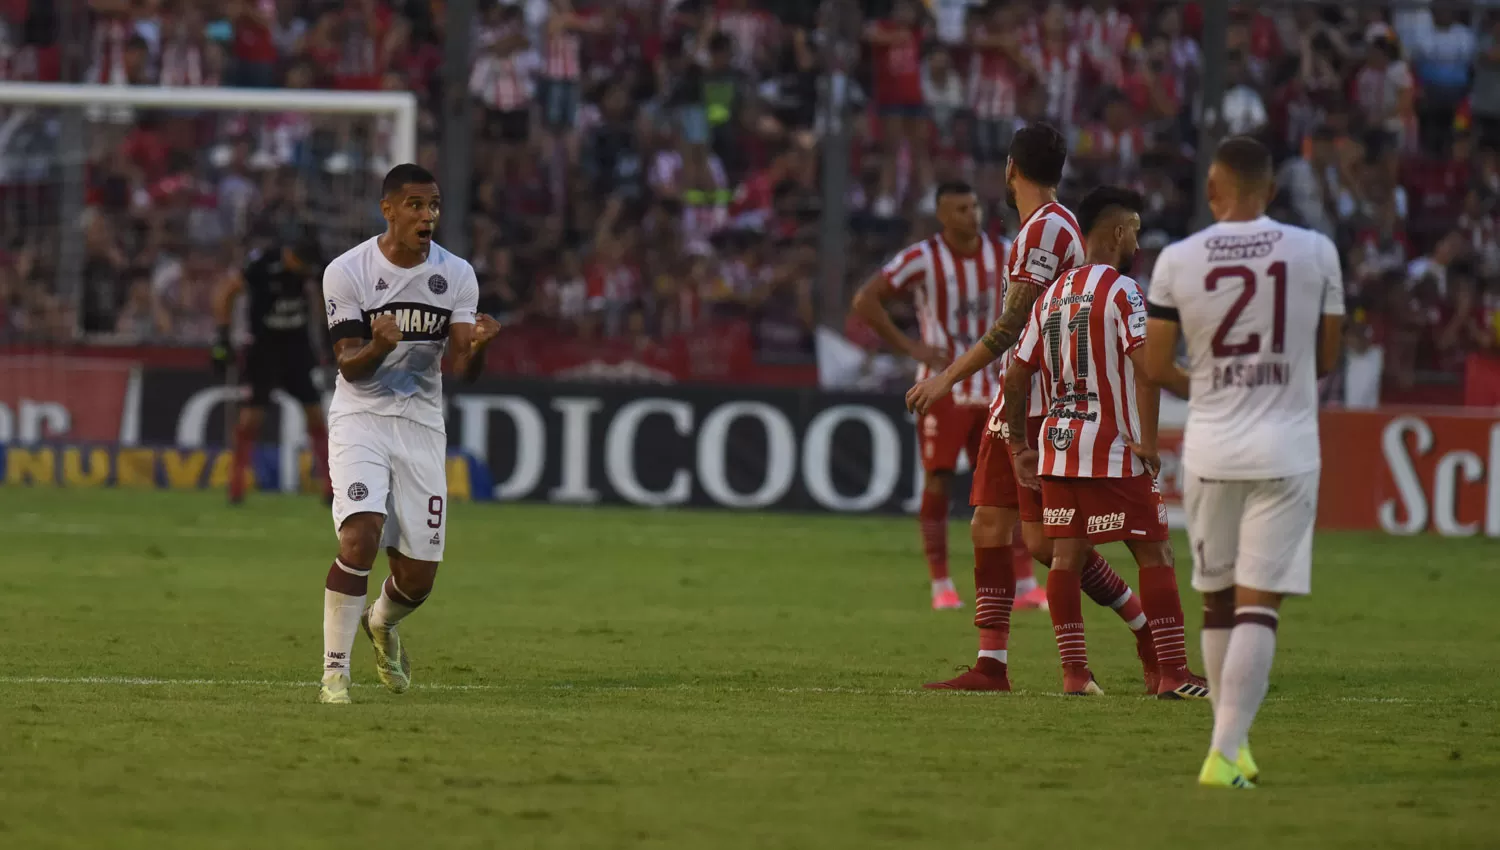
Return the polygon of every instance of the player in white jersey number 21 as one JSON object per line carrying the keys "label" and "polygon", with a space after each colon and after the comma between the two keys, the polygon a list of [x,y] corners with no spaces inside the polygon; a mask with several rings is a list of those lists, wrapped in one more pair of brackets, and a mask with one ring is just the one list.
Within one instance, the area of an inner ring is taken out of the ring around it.
{"label": "player in white jersey number 21", "polygon": [[1186,340],[1190,397],[1183,452],[1184,494],[1195,566],[1192,584],[1206,596],[1202,648],[1214,704],[1214,731],[1199,783],[1217,787],[1251,787],[1259,772],[1247,747],[1249,728],[1266,693],[1282,597],[1308,593],[1320,466],[1317,378],[1333,369],[1339,356],[1345,299],[1337,250],[1324,235],[1267,219],[1264,211],[1275,189],[1270,152],[1254,139],[1237,137],[1220,144],[1208,174],[1207,192],[1216,224],[1163,250],[1155,267],[1148,295],[1147,367],[1154,382],[1167,383],[1182,378],[1174,359],[1179,335]]}
{"label": "player in white jersey number 21", "polygon": [[[323,292],[339,372],[329,416],[329,465],[334,495],[333,516],[340,549],[325,581],[323,675],[320,702],[349,703],[350,658],[355,637],[361,626],[372,642],[379,678],[392,692],[403,693],[410,685],[410,663],[396,628],[431,592],[446,533],[446,442],[442,398],[442,359],[451,350],[454,374],[471,381],[482,368],[484,349],[501,329],[495,319],[477,314],[478,286],[471,264],[431,242],[442,204],[434,176],[419,166],[404,163],[393,168],[383,180],[381,208],[388,230],[337,257],[325,270]],[[365,609],[368,580],[377,552],[385,547],[391,571],[376,602]]]}

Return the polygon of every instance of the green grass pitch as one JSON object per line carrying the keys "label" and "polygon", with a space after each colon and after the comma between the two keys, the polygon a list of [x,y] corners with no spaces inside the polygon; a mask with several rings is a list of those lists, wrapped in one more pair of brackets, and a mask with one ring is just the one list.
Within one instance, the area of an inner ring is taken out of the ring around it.
{"label": "green grass pitch", "polygon": [[[1107,697],[1064,700],[1046,615],[1021,612],[1012,640],[1014,695],[931,694],[918,688],[973,657],[971,614],[930,612],[913,520],[457,505],[436,595],[406,626],[417,686],[400,698],[377,688],[363,635],[356,645],[354,706],[317,706],[322,579],[335,547],[327,510],[314,500],[262,497],[233,512],[214,495],[0,489],[0,847],[15,848],[661,848],[1156,847],[1457,848],[1500,847],[1500,617],[1500,548],[1493,542],[1325,534],[1318,541],[1314,597],[1287,606],[1271,692],[1253,738],[1265,781],[1258,792],[1203,792],[1193,784],[1211,723],[1208,706],[1141,699],[1131,642],[1114,616],[1089,610],[1091,653]],[[961,590],[972,600],[964,526],[951,533]],[[1112,561],[1135,584],[1127,554],[1110,549]],[[1184,592],[1195,636],[1197,596]]]}

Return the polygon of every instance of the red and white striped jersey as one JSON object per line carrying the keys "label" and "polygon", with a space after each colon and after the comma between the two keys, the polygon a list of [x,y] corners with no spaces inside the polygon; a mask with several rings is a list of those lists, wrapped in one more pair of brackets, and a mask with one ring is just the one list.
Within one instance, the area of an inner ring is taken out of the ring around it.
{"label": "red and white striped jersey", "polygon": [[1049,411],[1039,438],[1039,474],[1075,478],[1127,478],[1145,474],[1145,467],[1126,444],[1139,439],[1140,429],[1135,387],[1135,371],[1128,354],[1145,342],[1147,316],[1144,297],[1136,282],[1108,266],[1095,264],[1073,269],[1049,289],[1034,306],[1032,316],[1016,348],[1015,360],[1039,370]]}
{"label": "red and white striped jersey", "polygon": [[[1007,246],[1004,241],[983,233],[979,250],[970,256],[953,250],[941,236],[935,236],[910,246],[890,260],[882,271],[895,290],[914,294],[918,310],[921,337],[924,343],[940,350],[951,360],[977,342],[998,319],[1004,292],[1004,272]],[[985,369],[954,387],[954,401],[968,405],[983,405],[998,389],[998,373],[991,369]],[[918,380],[926,379],[932,371],[924,364],[919,367]]]}
{"label": "red and white striped jersey", "polygon": [[[1012,246],[1007,272],[1007,286],[1018,281],[1044,288],[1049,287],[1064,273],[1082,264],[1084,260],[1084,240],[1074,215],[1063,204],[1053,201],[1040,206],[1022,223]],[[1040,417],[1046,413],[1038,377],[1033,379],[1028,399],[1028,418]],[[1003,392],[997,389],[991,408],[993,416],[1003,416],[1004,406]],[[1015,353],[1013,347],[1000,361],[999,374],[1003,375]]]}
{"label": "red and white striped jersey", "polygon": [[164,41],[161,47],[159,63],[158,80],[159,84],[165,86],[192,86],[213,85],[217,82],[205,74],[202,50],[198,45],[186,39],[173,38]]}
{"label": "red and white striped jersey", "polygon": [[517,51],[504,56],[489,54],[481,55],[475,62],[469,82],[469,92],[492,110],[510,112],[528,108],[532,98],[532,85],[530,79],[530,72],[532,68],[532,54],[528,51]]}
{"label": "red and white striped jersey", "polygon": [[545,60],[542,76],[548,79],[557,80],[578,81],[581,76],[581,35],[576,31],[564,28],[547,36],[545,42]]}
{"label": "red and white striped jersey", "polygon": [[971,60],[970,83],[970,106],[980,120],[996,120],[1017,116],[1019,95],[1025,82],[1025,76],[1001,50],[977,50]]}
{"label": "red and white striped jersey", "polygon": [[1038,74],[1041,89],[1046,99],[1045,115],[1050,120],[1064,126],[1071,126],[1076,112],[1080,89],[1089,66],[1083,49],[1075,40],[1060,49],[1053,49],[1049,44],[1043,44],[1034,49],[1029,57]]}
{"label": "red and white striped jersey", "polygon": [[1112,7],[1101,14],[1092,8],[1085,8],[1078,13],[1075,25],[1076,37],[1109,84],[1117,85],[1122,73],[1122,61],[1130,51],[1140,48],[1140,39],[1130,15]]}

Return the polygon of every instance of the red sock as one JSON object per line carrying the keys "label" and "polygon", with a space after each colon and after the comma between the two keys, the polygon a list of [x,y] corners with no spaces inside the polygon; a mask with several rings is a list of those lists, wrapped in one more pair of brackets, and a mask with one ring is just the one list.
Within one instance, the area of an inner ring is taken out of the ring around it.
{"label": "red sock", "polygon": [[1157,660],[1163,673],[1187,668],[1184,628],[1184,620],[1174,568],[1169,566],[1142,567],[1140,571],[1140,580],[1142,600],[1154,639]]}
{"label": "red sock", "polygon": [[1034,579],[1033,557],[1025,542],[1020,523],[1017,523],[1010,548],[1014,575],[1017,581],[1023,580]]}
{"label": "red sock", "polygon": [[307,433],[311,457],[311,472],[314,481],[319,484],[324,495],[331,494],[331,483],[329,472],[327,452],[328,446],[328,437],[325,425],[309,422],[307,426]]}
{"label": "red sock", "polygon": [[1088,665],[1083,621],[1081,610],[1080,575],[1075,571],[1054,569],[1049,571],[1048,581],[1046,586],[1048,602],[1061,661],[1065,671],[1086,669]]}
{"label": "red sock", "polygon": [[930,578],[935,581],[949,578],[947,544],[948,524],[950,508],[946,494],[939,494],[924,488],[920,505],[919,518],[923,549],[927,560]]}
{"label": "red sock", "polygon": [[980,651],[1007,650],[1011,614],[1015,589],[1015,578],[1012,568],[1011,554],[1008,547],[975,547],[975,574],[976,600],[975,624],[979,631]]}
{"label": "red sock", "polygon": [[244,496],[246,485],[246,474],[253,448],[254,433],[246,424],[239,424],[235,427],[229,489],[231,498],[238,500]]}
{"label": "red sock", "polygon": [[1113,609],[1131,629],[1137,631],[1146,626],[1146,621],[1140,601],[1124,581],[1098,552],[1094,550],[1085,563],[1080,575],[1081,589],[1092,601],[1101,606]]}

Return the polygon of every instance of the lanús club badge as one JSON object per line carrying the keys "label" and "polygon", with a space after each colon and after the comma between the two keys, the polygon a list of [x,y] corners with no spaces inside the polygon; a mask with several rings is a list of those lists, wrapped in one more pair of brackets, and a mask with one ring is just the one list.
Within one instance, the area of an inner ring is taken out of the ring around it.
{"label": "lan\u00fas club badge", "polygon": [[444,294],[448,288],[448,283],[444,277],[437,274],[435,274],[429,277],[427,284],[431,292],[436,295]]}
{"label": "lan\u00fas club badge", "polygon": [[363,501],[369,494],[368,488],[363,483],[357,482],[350,485],[347,492],[348,498],[353,501]]}

